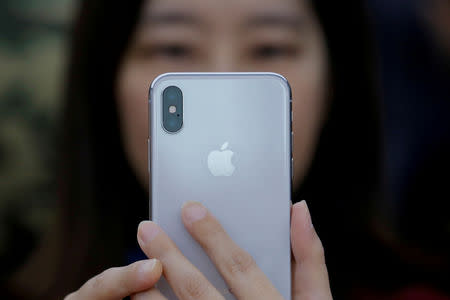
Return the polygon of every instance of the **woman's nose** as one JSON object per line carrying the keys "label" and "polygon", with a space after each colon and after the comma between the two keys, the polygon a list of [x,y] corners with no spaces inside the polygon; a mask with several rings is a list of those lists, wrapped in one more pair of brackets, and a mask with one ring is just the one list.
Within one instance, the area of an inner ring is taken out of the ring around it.
{"label": "woman's nose", "polygon": [[242,66],[240,66],[239,61],[239,56],[237,52],[233,47],[230,41],[224,40],[211,45],[211,54],[208,60],[207,65],[208,71],[213,72],[237,72],[242,70]]}

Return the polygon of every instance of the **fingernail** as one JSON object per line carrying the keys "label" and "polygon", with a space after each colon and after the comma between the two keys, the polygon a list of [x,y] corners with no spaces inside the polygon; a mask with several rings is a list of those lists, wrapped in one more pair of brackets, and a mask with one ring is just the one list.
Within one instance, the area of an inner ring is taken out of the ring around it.
{"label": "fingernail", "polygon": [[203,219],[206,215],[207,211],[205,207],[201,204],[197,202],[187,201],[189,202],[184,203],[182,209],[182,217],[187,225],[189,225],[199,220]]}
{"label": "fingernail", "polygon": [[157,262],[157,259],[151,259],[143,262],[139,268],[139,271],[144,274],[147,274],[151,272],[154,268]]}
{"label": "fingernail", "polygon": [[309,227],[309,229],[310,229],[314,228],[311,218],[308,206],[305,200],[302,200],[298,205],[300,206],[304,214],[304,222],[305,226]]}
{"label": "fingernail", "polygon": [[140,223],[138,231],[138,241],[140,245],[151,242],[158,234],[159,233],[159,229],[157,225],[151,221],[144,221]]}

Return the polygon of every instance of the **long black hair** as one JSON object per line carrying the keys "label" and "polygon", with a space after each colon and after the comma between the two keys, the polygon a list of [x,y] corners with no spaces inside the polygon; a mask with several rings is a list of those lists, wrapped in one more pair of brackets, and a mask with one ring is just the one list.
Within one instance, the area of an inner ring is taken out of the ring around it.
{"label": "long black hair", "polygon": [[[78,288],[89,278],[112,266],[122,265],[125,248],[135,237],[138,220],[148,218],[148,202],[146,192],[138,183],[126,159],[119,130],[119,120],[114,92],[118,67],[135,28],[143,1],[139,0],[120,2],[101,0],[83,1],[75,24],[69,59],[61,141],[62,171],[57,183],[61,186],[60,222],[56,236],[59,254],[52,259],[54,273],[42,284],[48,292],[45,297],[62,296]],[[325,247],[332,288],[336,297],[343,295],[365,277],[359,267],[368,260],[364,253],[369,244],[369,225],[371,207],[380,197],[381,176],[380,115],[374,81],[370,39],[363,1],[318,1],[311,2],[324,32],[330,57],[331,81],[331,95],[329,111],[312,164],[300,189],[294,192],[294,201],[307,199],[317,229]]]}

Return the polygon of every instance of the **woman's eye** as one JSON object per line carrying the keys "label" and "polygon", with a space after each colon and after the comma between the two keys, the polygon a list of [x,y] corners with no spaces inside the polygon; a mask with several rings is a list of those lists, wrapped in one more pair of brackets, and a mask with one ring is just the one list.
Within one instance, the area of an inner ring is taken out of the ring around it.
{"label": "woman's eye", "polygon": [[144,58],[167,59],[182,59],[190,57],[194,54],[194,50],[192,47],[180,44],[159,44],[161,45],[155,44],[157,45],[144,45],[137,47],[137,52],[140,56]]}
{"label": "woman's eye", "polygon": [[266,45],[262,45],[262,46],[255,47],[251,52],[253,52],[251,54],[254,58],[259,59],[270,59],[279,58],[290,57],[296,55],[298,51],[295,47],[287,46]]}
{"label": "woman's eye", "polygon": [[164,46],[160,46],[156,47],[154,53],[155,55],[170,58],[182,58],[190,56],[193,52],[192,49],[186,46],[182,45],[162,45]]}

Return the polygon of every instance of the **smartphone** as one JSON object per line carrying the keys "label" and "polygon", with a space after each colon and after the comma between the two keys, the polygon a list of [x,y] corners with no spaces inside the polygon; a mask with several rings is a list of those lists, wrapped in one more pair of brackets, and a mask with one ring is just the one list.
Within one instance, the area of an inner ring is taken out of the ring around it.
{"label": "smartphone", "polygon": [[[227,299],[235,299],[223,279],[207,256],[183,226],[180,213],[183,203],[189,200],[201,202],[211,211],[234,241],[254,258],[257,264],[286,299],[291,299],[291,275],[290,212],[292,189],[292,100],[290,87],[286,79],[277,73],[167,73],[157,77],[151,85],[149,96],[149,168],[150,214],[153,221],[160,225],[183,253]],[[177,299],[167,282],[163,279],[158,283],[158,287],[168,299]]]}

